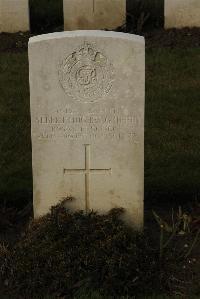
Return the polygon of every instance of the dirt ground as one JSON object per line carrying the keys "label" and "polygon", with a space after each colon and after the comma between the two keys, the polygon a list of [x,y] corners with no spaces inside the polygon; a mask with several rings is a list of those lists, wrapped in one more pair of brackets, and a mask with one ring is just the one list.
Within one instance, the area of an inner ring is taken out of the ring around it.
{"label": "dirt ground", "polygon": [[149,48],[154,47],[185,48],[191,47],[192,48],[196,48],[200,47],[200,28],[194,28],[192,29],[186,28],[184,29],[175,29],[165,30],[163,29],[159,30],[155,30],[151,32],[148,32],[144,34],[146,41],[146,46]]}
{"label": "dirt ground", "polygon": [[[192,48],[196,48],[200,47],[200,28],[192,28],[194,29],[187,28],[182,29],[169,29],[171,30],[158,29],[151,31],[147,31],[141,34],[145,37],[146,43],[147,48],[157,47],[176,48],[186,48],[190,47]],[[0,34],[0,51],[6,52],[9,51],[15,52],[19,52],[27,50],[29,37],[33,36],[28,32],[24,33],[20,32],[15,34],[3,33]]]}

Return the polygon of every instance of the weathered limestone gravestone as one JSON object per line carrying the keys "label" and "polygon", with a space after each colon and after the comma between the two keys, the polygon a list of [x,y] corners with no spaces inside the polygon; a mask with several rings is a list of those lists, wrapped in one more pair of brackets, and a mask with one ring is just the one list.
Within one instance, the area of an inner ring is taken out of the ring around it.
{"label": "weathered limestone gravestone", "polygon": [[28,0],[0,0],[0,32],[8,32],[12,33],[20,31],[28,31],[29,29],[29,4]]}
{"label": "weathered limestone gravestone", "polygon": [[126,0],[64,0],[63,4],[64,14],[64,26],[65,30],[90,29],[114,29],[124,24],[126,19]]}
{"label": "weathered limestone gravestone", "polygon": [[32,37],[29,42],[30,83],[32,131],[32,144],[34,199],[34,211],[35,217],[42,215],[48,211],[50,207],[64,198],[71,196],[75,198],[67,204],[71,209],[96,210],[103,213],[113,208],[121,207],[125,209],[124,219],[140,228],[143,221],[143,210],[144,118],[144,102],[145,54],[143,37],[128,34],[100,31],[73,31],[69,32],[56,33]]}
{"label": "weathered limestone gravestone", "polygon": [[169,28],[196,27],[200,27],[200,1],[198,0],[165,0],[165,28]]}

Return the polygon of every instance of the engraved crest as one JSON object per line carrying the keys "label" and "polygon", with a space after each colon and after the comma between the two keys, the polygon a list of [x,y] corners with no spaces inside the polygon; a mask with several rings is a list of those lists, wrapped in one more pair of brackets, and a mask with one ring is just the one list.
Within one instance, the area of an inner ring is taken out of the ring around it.
{"label": "engraved crest", "polygon": [[86,42],[67,57],[65,58],[60,67],[59,72],[59,78],[61,85],[66,93],[71,96],[75,99],[84,102],[94,102],[99,100],[105,96],[111,90],[114,77],[113,67],[108,61],[105,55],[100,52],[101,51],[96,50],[94,46]]}

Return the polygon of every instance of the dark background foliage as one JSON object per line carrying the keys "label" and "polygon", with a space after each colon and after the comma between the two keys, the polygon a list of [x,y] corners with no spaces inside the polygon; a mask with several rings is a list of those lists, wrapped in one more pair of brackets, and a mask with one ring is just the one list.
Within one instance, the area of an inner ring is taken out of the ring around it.
{"label": "dark background foliage", "polygon": [[127,0],[127,31],[140,32],[146,30],[151,30],[157,28],[163,27],[164,21],[164,0]]}
{"label": "dark background foliage", "polygon": [[29,0],[30,12],[30,17],[31,29],[32,33],[44,33],[56,31],[59,31],[63,29],[63,0]]}

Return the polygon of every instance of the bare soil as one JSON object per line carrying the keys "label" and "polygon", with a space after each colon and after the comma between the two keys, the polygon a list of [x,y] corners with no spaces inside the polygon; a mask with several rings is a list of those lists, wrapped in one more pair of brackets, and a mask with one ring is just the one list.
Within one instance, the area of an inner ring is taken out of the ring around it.
{"label": "bare soil", "polygon": [[[184,48],[196,48],[200,47],[200,28],[186,28],[182,29],[169,29],[171,30],[158,29],[151,31],[147,31],[140,34],[144,36],[146,41],[146,47],[149,48],[155,47]],[[0,33],[0,52],[9,52],[7,51],[15,52],[19,52],[26,51],[28,47],[28,42],[29,38],[33,36],[28,32],[24,33],[20,32],[15,34],[7,33]]]}

